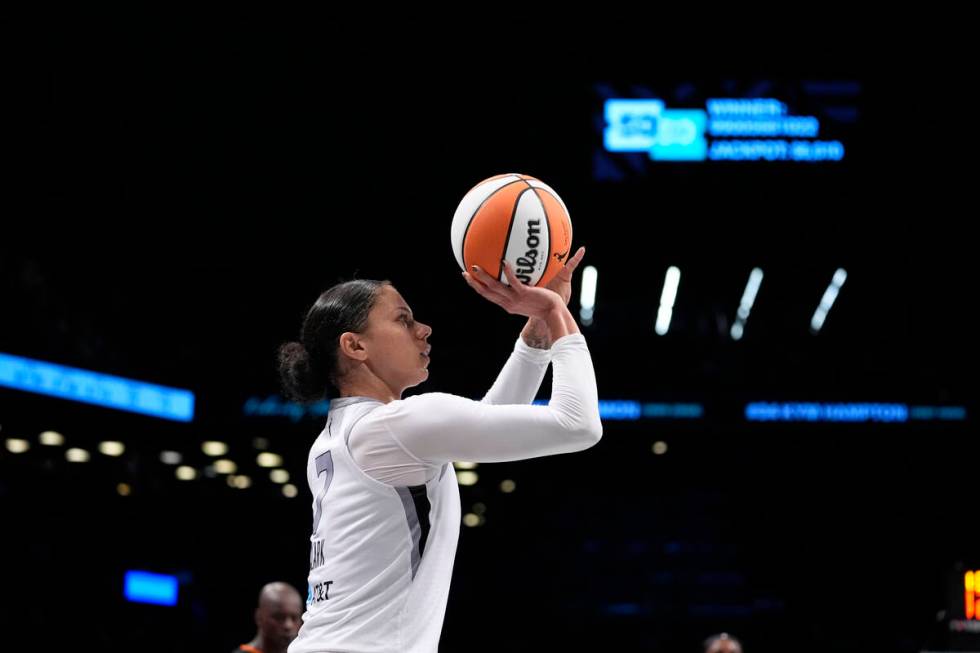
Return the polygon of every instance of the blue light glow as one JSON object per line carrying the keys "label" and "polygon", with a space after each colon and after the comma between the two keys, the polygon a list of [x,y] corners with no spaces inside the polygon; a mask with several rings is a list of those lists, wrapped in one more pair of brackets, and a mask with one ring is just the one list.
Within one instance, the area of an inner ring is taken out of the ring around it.
{"label": "blue light glow", "polygon": [[895,423],[908,422],[909,412],[907,405],[898,403],[891,404],[881,403],[810,403],[802,402],[780,403],[754,402],[746,405],[745,416],[748,421],[817,422],[878,422]]}
{"label": "blue light glow", "polygon": [[[730,162],[793,162],[797,163],[838,162],[845,158],[845,146],[840,140],[817,140],[826,123],[832,135],[839,123],[854,123],[857,119],[856,108],[848,104],[814,107],[821,115],[791,115],[790,106],[775,97],[751,98],[707,98],[703,107],[667,108],[664,100],[657,98],[607,98],[603,102],[603,143],[606,153],[646,153],[653,162],[673,162],[725,161]],[[596,162],[596,178],[622,178],[627,172],[617,170],[615,161],[621,157],[600,158]],[[842,89],[852,95],[858,85],[829,85],[826,90],[837,92]],[[622,157],[624,164],[634,168],[639,164],[634,157]]]}
{"label": "blue light glow", "polygon": [[754,120],[741,118],[737,119],[715,119],[710,121],[708,128],[708,134],[713,137],[766,137],[787,136],[799,138],[815,138],[819,132],[819,121],[813,116],[788,116],[783,118]]}
{"label": "blue light glow", "polygon": [[940,407],[930,406],[914,406],[910,408],[910,416],[912,420],[921,421],[933,420],[952,421],[965,421],[967,414],[967,409],[963,406],[944,406]]}
{"label": "blue light glow", "polygon": [[758,118],[786,116],[787,109],[785,104],[774,98],[709,98],[706,103],[708,113],[712,118],[721,117]]}
{"label": "blue light glow", "polygon": [[329,400],[322,400],[309,405],[305,405],[289,401],[275,395],[271,395],[263,399],[252,397],[245,402],[242,413],[247,416],[274,417],[288,417],[295,423],[306,417],[317,419],[326,416],[329,410]]}
{"label": "blue light glow", "polygon": [[607,150],[613,152],[647,152],[653,146],[657,135],[659,122],[664,104],[661,100],[649,99],[645,100],[627,99],[606,100],[604,112],[606,124],[604,132],[604,143]]}
{"label": "blue light glow", "polygon": [[832,161],[841,161],[845,153],[843,144],[839,141],[789,141],[781,139],[764,140],[738,139],[730,140],[715,140],[711,142],[708,152],[708,159],[716,161],[776,161],[783,160],[807,162]]}
{"label": "blue light glow", "polygon": [[704,408],[701,404],[693,403],[644,403],[642,407],[642,414],[644,418],[653,419],[698,419],[703,417],[704,412]]}
{"label": "blue light glow", "polygon": [[705,136],[706,113],[701,110],[663,110],[654,142],[650,149],[650,159],[664,161],[687,161],[704,160],[707,152],[707,143]]}
{"label": "blue light glow", "polygon": [[168,606],[176,606],[178,596],[178,582],[176,577],[144,571],[126,571],[124,579],[124,597],[131,602],[145,603]]}
{"label": "blue light glow", "polygon": [[157,385],[71,367],[0,353],[0,386],[34,393],[177,421],[188,422],[193,419],[195,400],[194,393],[188,390]]}

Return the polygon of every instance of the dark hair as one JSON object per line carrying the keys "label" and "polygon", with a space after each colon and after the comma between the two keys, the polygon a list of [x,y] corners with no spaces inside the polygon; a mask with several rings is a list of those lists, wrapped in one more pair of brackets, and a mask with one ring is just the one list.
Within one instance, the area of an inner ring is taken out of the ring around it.
{"label": "dark hair", "polygon": [[288,342],[279,347],[278,358],[280,378],[284,392],[291,399],[304,403],[311,403],[325,398],[329,386],[338,387],[338,337],[345,332],[360,332],[366,328],[369,312],[373,307],[383,285],[390,285],[389,281],[362,280],[358,279],[337,284],[321,294],[316,302],[309,310],[303,322],[299,342]]}

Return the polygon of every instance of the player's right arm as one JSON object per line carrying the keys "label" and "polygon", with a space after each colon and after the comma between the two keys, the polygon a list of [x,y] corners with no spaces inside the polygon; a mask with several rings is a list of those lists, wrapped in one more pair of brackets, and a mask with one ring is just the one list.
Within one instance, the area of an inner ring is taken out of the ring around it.
{"label": "player's right arm", "polygon": [[399,447],[417,461],[432,464],[461,460],[477,462],[503,462],[583,450],[597,443],[602,435],[594,370],[584,335],[577,333],[563,336],[552,346],[552,394],[548,405],[493,405],[449,394],[428,393],[389,403],[379,411],[380,422]]}
{"label": "player's right arm", "polygon": [[598,442],[602,434],[594,369],[587,345],[561,296],[550,289],[524,286],[505,261],[504,268],[510,286],[504,285],[477,268],[465,274],[468,283],[481,295],[512,313],[540,319],[548,326],[554,341],[551,350],[553,370],[552,396],[548,406],[510,405],[491,405],[437,392],[390,403],[384,411],[384,421],[392,436],[408,454],[421,461],[435,463],[462,460],[478,462],[499,462],[581,450]]}

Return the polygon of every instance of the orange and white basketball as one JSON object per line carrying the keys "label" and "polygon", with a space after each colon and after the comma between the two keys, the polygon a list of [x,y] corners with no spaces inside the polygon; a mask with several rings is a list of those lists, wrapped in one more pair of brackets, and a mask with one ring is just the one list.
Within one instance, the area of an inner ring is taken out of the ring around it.
{"label": "orange and white basketball", "polygon": [[534,177],[517,173],[497,175],[482,181],[466,193],[455,211],[451,231],[452,246],[457,262],[464,271],[475,265],[507,284],[501,260],[506,258],[518,278],[527,285],[545,286],[565,263],[571,250],[572,227],[566,206],[554,190]]}

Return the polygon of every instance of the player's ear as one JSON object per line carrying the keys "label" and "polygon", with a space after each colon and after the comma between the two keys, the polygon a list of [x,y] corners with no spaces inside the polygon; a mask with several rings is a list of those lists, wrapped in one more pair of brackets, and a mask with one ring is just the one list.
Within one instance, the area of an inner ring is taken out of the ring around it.
{"label": "player's ear", "polygon": [[350,359],[358,361],[364,361],[368,355],[362,337],[358,334],[351,332],[344,332],[339,338],[339,347],[341,356]]}

